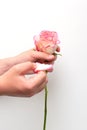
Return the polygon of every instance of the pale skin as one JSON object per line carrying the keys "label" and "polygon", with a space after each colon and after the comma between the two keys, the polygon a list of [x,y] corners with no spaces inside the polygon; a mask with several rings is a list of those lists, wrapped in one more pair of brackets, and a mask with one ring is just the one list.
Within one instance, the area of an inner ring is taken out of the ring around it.
{"label": "pale skin", "polygon": [[[47,75],[45,71],[41,71],[37,73],[31,78],[25,78],[25,75],[31,73],[33,73],[33,71],[35,68],[36,67],[35,62],[52,63],[56,60],[56,57],[54,55],[50,55],[42,52],[39,52],[33,49],[26,51],[16,56],[8,58],[2,59],[0,61],[0,95],[15,96],[26,97],[30,97],[38,93],[44,89],[46,84],[47,84],[48,80],[47,79]],[[58,47],[57,51],[60,51],[60,48]]]}

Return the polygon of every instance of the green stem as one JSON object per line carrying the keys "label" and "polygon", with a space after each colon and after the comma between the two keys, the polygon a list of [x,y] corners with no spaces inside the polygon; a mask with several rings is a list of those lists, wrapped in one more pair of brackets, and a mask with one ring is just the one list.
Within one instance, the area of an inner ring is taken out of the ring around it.
{"label": "green stem", "polygon": [[47,118],[47,97],[48,93],[47,86],[45,88],[45,102],[44,106],[45,104],[44,109],[44,119],[43,130],[46,130],[46,126]]}
{"label": "green stem", "polygon": [[62,56],[62,54],[55,52],[54,55],[57,55]]}

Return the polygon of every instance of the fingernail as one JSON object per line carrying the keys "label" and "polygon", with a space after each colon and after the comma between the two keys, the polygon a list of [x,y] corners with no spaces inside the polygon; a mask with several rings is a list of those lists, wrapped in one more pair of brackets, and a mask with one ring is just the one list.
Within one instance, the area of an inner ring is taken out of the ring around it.
{"label": "fingernail", "polygon": [[49,55],[48,58],[49,59],[53,59],[55,57],[53,55]]}

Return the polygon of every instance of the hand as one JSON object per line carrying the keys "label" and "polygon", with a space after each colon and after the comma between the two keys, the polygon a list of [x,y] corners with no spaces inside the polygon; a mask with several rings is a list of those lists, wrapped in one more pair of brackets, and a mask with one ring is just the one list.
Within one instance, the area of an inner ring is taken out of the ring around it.
{"label": "hand", "polygon": [[[31,50],[26,51],[16,56],[8,58],[2,59],[0,59],[0,75],[4,74],[5,72],[9,70],[9,69],[15,65],[26,62],[30,61],[31,62],[38,62],[50,64],[53,64],[57,57],[56,56],[47,54],[43,52],[36,51],[35,49],[31,49]],[[58,53],[60,50],[59,46],[57,49]]]}
{"label": "hand", "polygon": [[[26,51],[14,57],[14,62],[15,64],[22,63],[27,61],[36,62],[47,63],[50,64],[48,63],[53,63],[56,59],[57,57],[56,56],[47,54],[43,52],[36,51],[35,49],[31,49],[31,50]],[[58,53],[60,51],[60,47],[58,47],[57,49]]]}
{"label": "hand", "polygon": [[24,63],[22,63],[14,66],[6,72],[1,76],[0,77],[0,95],[16,96],[30,97],[37,93],[38,93],[42,90],[43,90],[47,82],[47,78],[46,73],[47,72],[41,71],[34,75],[36,76],[29,78],[30,79],[25,78],[25,74],[31,72],[32,70],[32,73],[35,68],[35,63],[27,62]]}

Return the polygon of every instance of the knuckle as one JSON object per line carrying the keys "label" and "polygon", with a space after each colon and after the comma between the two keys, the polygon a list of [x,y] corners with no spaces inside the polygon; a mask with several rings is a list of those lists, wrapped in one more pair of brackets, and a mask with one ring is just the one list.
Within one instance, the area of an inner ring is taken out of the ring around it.
{"label": "knuckle", "polygon": [[13,71],[15,72],[19,72],[19,68],[18,65],[16,65],[12,67]]}
{"label": "knuckle", "polygon": [[32,54],[33,59],[34,58],[36,57],[36,53],[34,51]]}

